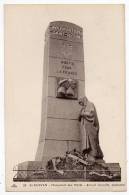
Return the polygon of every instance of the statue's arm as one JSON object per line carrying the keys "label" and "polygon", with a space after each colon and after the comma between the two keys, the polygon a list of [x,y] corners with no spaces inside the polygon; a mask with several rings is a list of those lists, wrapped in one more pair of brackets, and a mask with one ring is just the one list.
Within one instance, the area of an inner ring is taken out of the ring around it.
{"label": "statue's arm", "polygon": [[94,122],[94,126],[98,128],[99,130],[99,122],[96,109],[94,105],[95,118]]}
{"label": "statue's arm", "polygon": [[82,112],[83,108],[82,108],[79,114],[78,120],[81,121],[82,116]]}

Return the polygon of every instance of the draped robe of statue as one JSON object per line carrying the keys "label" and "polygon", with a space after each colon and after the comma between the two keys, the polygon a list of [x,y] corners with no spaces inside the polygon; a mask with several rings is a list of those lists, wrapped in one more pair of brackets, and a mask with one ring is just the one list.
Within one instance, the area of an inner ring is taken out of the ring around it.
{"label": "draped robe of statue", "polygon": [[88,154],[96,159],[103,159],[103,154],[99,144],[99,123],[96,111],[94,104],[90,102],[90,101],[85,98],[83,98],[82,101],[82,108],[79,117],[80,124],[81,138],[81,149],[83,153],[87,153]]}

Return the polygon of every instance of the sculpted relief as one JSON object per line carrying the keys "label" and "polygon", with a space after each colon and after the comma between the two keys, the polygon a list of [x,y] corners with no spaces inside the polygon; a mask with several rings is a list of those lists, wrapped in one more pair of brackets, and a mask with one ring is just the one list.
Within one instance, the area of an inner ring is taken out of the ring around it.
{"label": "sculpted relief", "polygon": [[73,79],[57,78],[57,97],[60,98],[73,99],[77,99],[77,81]]}

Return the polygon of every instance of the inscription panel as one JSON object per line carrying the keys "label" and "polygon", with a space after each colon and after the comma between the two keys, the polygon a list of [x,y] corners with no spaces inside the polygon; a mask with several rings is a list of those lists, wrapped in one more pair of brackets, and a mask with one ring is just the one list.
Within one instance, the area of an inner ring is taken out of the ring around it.
{"label": "inscription panel", "polygon": [[51,22],[48,29],[47,35],[48,35],[53,38],[60,39],[69,40],[78,42],[82,42],[83,32],[82,28],[72,23],[68,23],[67,21],[67,23],[62,21],[57,21],[55,22]]}
{"label": "inscription panel", "polygon": [[48,117],[60,118],[71,119],[78,119],[79,114],[80,110],[80,107],[77,100],[73,100],[69,99],[70,100],[65,99],[55,98],[48,97],[48,101],[47,114]]}
{"label": "inscription panel", "polygon": [[[63,140],[75,140],[79,141],[80,139],[80,131],[79,124],[78,120],[67,120],[61,119],[47,118],[47,124],[46,135],[46,139],[50,139]],[[41,140],[45,139],[44,138],[44,135],[41,135],[42,139]]]}
{"label": "inscription panel", "polygon": [[57,58],[50,58],[49,61],[49,76],[53,76],[60,77],[76,79],[84,80],[85,79],[84,70],[84,63],[82,62],[70,60]]}
{"label": "inscription panel", "polygon": [[79,43],[72,42],[60,40],[52,39],[48,40],[50,41],[49,50],[49,56],[52,57],[50,56],[57,58],[62,58],[74,60],[84,61],[83,46],[83,44]]}

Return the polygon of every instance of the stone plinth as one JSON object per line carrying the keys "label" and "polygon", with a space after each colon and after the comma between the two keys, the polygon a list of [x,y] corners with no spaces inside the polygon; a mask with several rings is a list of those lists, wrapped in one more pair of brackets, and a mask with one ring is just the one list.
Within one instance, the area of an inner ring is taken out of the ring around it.
{"label": "stone plinth", "polygon": [[120,167],[118,163],[106,163],[105,162],[104,167],[100,164],[95,163],[97,164],[87,166],[83,166],[83,164],[79,163],[75,165],[73,161],[69,158],[66,163],[66,161],[60,166],[59,166],[57,170],[53,170],[53,167],[51,166],[44,168],[44,163],[41,161],[31,161],[20,163],[18,166],[17,175],[12,179],[15,181],[63,181],[99,181],[103,182],[108,181],[121,181],[121,171]]}

